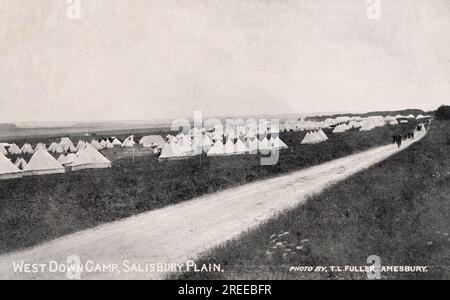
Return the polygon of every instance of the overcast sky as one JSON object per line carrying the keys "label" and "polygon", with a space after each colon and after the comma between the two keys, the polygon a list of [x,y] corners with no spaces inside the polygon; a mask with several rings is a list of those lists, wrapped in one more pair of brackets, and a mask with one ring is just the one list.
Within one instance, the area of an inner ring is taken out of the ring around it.
{"label": "overcast sky", "polygon": [[69,20],[66,14],[68,6],[65,0],[2,0],[0,10],[0,123],[19,121],[55,121],[138,120],[192,117],[194,110],[202,110],[206,116],[243,114],[302,113],[325,111],[361,111],[409,108],[433,109],[444,103],[450,104],[450,0],[381,0],[381,19],[367,18],[367,0],[188,0],[184,1],[162,0],[81,0],[81,20]]}

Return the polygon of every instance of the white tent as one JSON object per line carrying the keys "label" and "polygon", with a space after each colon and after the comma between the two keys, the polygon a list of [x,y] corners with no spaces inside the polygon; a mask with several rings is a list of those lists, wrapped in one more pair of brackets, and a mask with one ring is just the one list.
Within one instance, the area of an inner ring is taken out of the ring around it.
{"label": "white tent", "polygon": [[16,163],[15,161],[15,166],[20,169],[23,170],[27,165],[26,161],[22,158],[17,158]]}
{"label": "white tent", "polygon": [[244,142],[239,138],[238,138],[235,144],[236,153],[239,154],[246,154],[244,153],[248,152],[248,150]]}
{"label": "white tent", "polygon": [[69,167],[67,166],[72,166],[72,164],[75,159],[77,155],[78,154],[71,153],[67,155],[64,166]]}
{"label": "white tent", "polygon": [[120,139],[114,138],[112,143],[114,147],[115,146],[121,146],[122,144],[123,143],[119,140]]}
{"label": "white tent", "polygon": [[[71,140],[67,137],[63,137],[58,145],[59,146],[60,146],[64,153],[65,152],[69,152],[69,150],[75,148]],[[60,153],[59,151],[58,153]]]}
{"label": "white tent", "polygon": [[56,152],[56,149],[58,145],[58,144],[54,142],[48,147],[48,151],[54,153]]}
{"label": "white tent", "polygon": [[286,144],[279,138],[279,136],[274,137],[276,138],[271,137],[272,142],[271,143],[272,148],[275,149],[284,149],[288,148]]}
{"label": "white tent", "polygon": [[106,148],[109,149],[114,148],[114,146],[108,139],[106,143]]}
{"label": "white tent", "polygon": [[398,125],[399,124],[397,120],[395,119],[391,121],[388,123],[391,125]]}
{"label": "white tent", "polygon": [[[90,142],[90,144],[91,146],[98,150],[100,149],[100,145],[98,141],[94,139]],[[86,143],[85,148],[87,145]]]}
{"label": "white tent", "polygon": [[304,138],[301,143],[302,144],[313,144],[321,142],[321,139],[316,132],[307,132],[306,136]]}
{"label": "white tent", "polygon": [[21,149],[22,153],[27,154],[27,153],[29,154],[33,154],[34,152],[34,151],[31,145],[27,143],[25,143]]}
{"label": "white tent", "polygon": [[78,149],[76,150],[80,150],[84,148],[85,146],[85,145],[84,141],[80,140],[79,139],[79,143],[78,141],[76,148]]}
{"label": "white tent", "polygon": [[67,150],[72,153],[76,153],[78,150],[74,145],[70,145],[69,149]]}
{"label": "white tent", "polygon": [[337,126],[336,126],[332,132],[335,133],[342,133],[350,129],[350,128],[351,127],[346,124],[341,124]]}
{"label": "white tent", "polygon": [[[10,154],[18,155],[22,154],[22,152],[20,148],[15,144],[11,144],[8,150]],[[1,149],[0,151],[1,153]]]}
{"label": "white tent", "polygon": [[193,136],[192,143],[192,153],[193,155],[197,155],[202,154],[203,150],[203,137],[201,133],[197,133]]}
{"label": "white tent", "polygon": [[203,151],[206,153],[210,150],[214,143],[213,142],[209,136],[204,134],[202,143]]}
{"label": "white tent", "polygon": [[121,147],[125,148],[123,147],[129,148],[133,147],[135,144],[134,140],[134,136],[132,135],[125,139],[121,146]]}
{"label": "white tent", "polygon": [[325,133],[324,133],[322,129],[321,128],[318,132],[318,134],[322,141],[324,141],[328,140],[328,138]]}
{"label": "white tent", "polygon": [[47,150],[47,149],[46,145],[42,143],[38,143],[35,148],[35,152],[36,151],[39,149]]}
{"label": "white tent", "polygon": [[[78,152],[72,160],[71,165],[72,171],[76,171],[86,169],[111,168],[111,162],[92,146],[88,144],[84,149]],[[67,163],[71,163],[68,160]]]}
{"label": "white tent", "polygon": [[139,142],[139,144],[143,145],[144,148],[159,148],[161,149],[165,147],[166,143],[162,137],[158,135],[151,135],[147,136],[144,136]]}
{"label": "white tent", "polygon": [[181,137],[177,142],[178,147],[185,153],[188,154],[192,154],[194,149],[193,150],[193,145],[190,137],[183,135],[181,135]]}
{"label": "white tent", "polygon": [[66,156],[63,154],[62,154],[58,157],[57,161],[62,165],[64,165],[66,161]]}
{"label": "white tent", "polygon": [[65,152],[64,147],[63,145],[58,144],[53,152],[56,153],[60,154]]}
{"label": "white tent", "polygon": [[0,180],[6,179],[17,178],[22,176],[22,171],[16,166],[7,158],[1,153],[0,154]]}
{"label": "white tent", "polygon": [[221,139],[220,139],[218,140],[217,140],[211,149],[208,151],[207,156],[215,156],[224,155],[225,150]]}
{"label": "white tent", "polygon": [[186,153],[182,151],[179,147],[175,142],[171,142],[173,143],[168,143],[162,150],[160,155],[158,159],[161,160],[169,160],[182,159],[186,157],[187,157]]}
{"label": "white tent", "polygon": [[268,140],[267,137],[264,137],[264,139],[260,141],[258,141],[258,150],[261,152],[266,152],[271,150],[271,145],[270,145]]}
{"label": "white tent", "polygon": [[364,123],[363,121],[362,127],[361,125],[360,131],[369,131],[373,130],[376,126],[373,123],[366,121]]}
{"label": "white tent", "polygon": [[39,175],[52,174],[61,173],[65,173],[64,167],[53,157],[46,151],[42,149],[38,149],[34,154],[25,168],[23,174],[25,176]]}
{"label": "white tent", "polygon": [[248,150],[250,154],[257,154],[258,150],[258,144],[259,140],[256,138],[252,138],[254,139],[249,138],[248,140],[247,138],[246,145]]}
{"label": "white tent", "polygon": [[232,155],[236,154],[236,148],[234,143],[232,139],[229,138],[225,144],[224,147],[224,154],[227,155]]}

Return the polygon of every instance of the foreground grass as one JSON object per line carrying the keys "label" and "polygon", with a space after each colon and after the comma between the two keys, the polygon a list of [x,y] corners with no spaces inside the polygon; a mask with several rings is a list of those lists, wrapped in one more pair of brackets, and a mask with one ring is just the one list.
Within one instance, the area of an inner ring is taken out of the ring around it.
{"label": "foreground grass", "polygon": [[0,181],[0,254],[32,246],[71,233],[193,198],[202,195],[245,183],[297,170],[390,142],[393,133],[409,131],[409,126],[388,126],[368,132],[352,131],[336,135],[330,135],[330,141],[315,145],[300,145],[305,133],[292,132],[280,134],[290,148],[281,152],[279,164],[272,166],[260,166],[260,156],[248,155],[210,158],[204,157],[180,161],[158,162],[156,156],[147,156],[121,159],[113,163],[113,168],[105,170],[87,170],[71,173]]}
{"label": "foreground grass", "polygon": [[382,265],[435,266],[426,273],[390,273],[382,274],[382,278],[423,279],[449,279],[450,253],[450,218],[450,123],[435,122],[426,137],[406,150],[326,190],[321,194],[311,197],[307,203],[295,209],[288,211],[259,227],[244,234],[239,238],[207,252],[199,259],[200,263],[218,262],[225,269],[225,273],[188,273],[175,276],[180,279],[308,279],[367,278],[366,273],[327,273],[289,272],[290,266],[367,266],[366,259],[371,255],[380,255]]}

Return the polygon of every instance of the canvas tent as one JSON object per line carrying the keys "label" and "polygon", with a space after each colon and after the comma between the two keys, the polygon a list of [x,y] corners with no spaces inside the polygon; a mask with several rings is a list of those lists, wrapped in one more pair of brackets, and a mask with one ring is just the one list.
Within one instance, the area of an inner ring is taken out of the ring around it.
{"label": "canvas tent", "polygon": [[391,121],[388,123],[391,125],[398,125],[399,124],[397,120],[395,119]]}
{"label": "canvas tent", "polygon": [[86,145],[85,142],[84,142],[80,140],[77,145],[76,147],[79,152],[81,150],[84,149],[85,145]]}
{"label": "canvas tent", "polygon": [[112,142],[113,146],[121,146],[122,144],[122,143],[119,139],[115,138],[114,138]]}
{"label": "canvas tent", "polygon": [[144,148],[153,148],[151,147],[158,148],[165,148],[163,147],[167,144],[166,143],[162,137],[158,135],[150,135],[148,136],[144,136],[139,142],[139,144],[143,145]]}
{"label": "canvas tent", "polygon": [[245,154],[247,152],[247,148],[244,142],[239,138],[238,138],[235,144],[236,153],[239,154]]}
{"label": "canvas tent", "polygon": [[264,139],[258,142],[258,150],[261,152],[266,152],[271,150],[271,145],[270,145],[268,140],[267,137],[264,137]]}
{"label": "canvas tent", "polygon": [[204,135],[203,137],[202,148],[203,146],[203,151],[206,153],[210,150],[214,143],[213,142],[209,136],[208,135]]}
{"label": "canvas tent", "polygon": [[129,148],[133,147],[135,143],[134,140],[134,136],[132,135],[125,139],[121,146],[121,147],[125,148]]}
{"label": "canvas tent", "polygon": [[301,143],[302,144],[314,144],[319,143],[323,141],[323,137],[320,136],[320,134],[314,131],[315,132],[307,132],[306,136],[304,138]]}
{"label": "canvas tent", "polygon": [[39,149],[47,150],[46,145],[42,143],[40,143],[36,145],[35,150],[36,151]]}
{"label": "canvas tent", "polygon": [[16,178],[18,178],[22,176],[22,171],[16,166],[5,156],[1,153],[0,154],[0,180]]}
{"label": "canvas tent", "polygon": [[26,166],[27,165],[26,161],[22,158],[17,158],[16,163],[15,161],[15,166],[20,169],[23,170]]}
{"label": "canvas tent", "polygon": [[181,135],[181,137],[177,142],[178,147],[184,152],[187,154],[192,154],[193,150],[194,150],[193,147],[192,142],[190,137],[183,135]]}
{"label": "canvas tent", "polygon": [[24,176],[43,175],[48,174],[65,173],[64,167],[53,157],[46,151],[42,149],[38,149],[34,154],[25,168],[23,174]]}
{"label": "canvas tent", "polygon": [[64,166],[67,167],[73,166],[72,165],[72,164],[75,158],[76,158],[76,154],[72,153],[71,153],[67,155]]}
{"label": "canvas tent", "polygon": [[66,161],[66,156],[63,154],[62,154],[58,157],[57,161],[62,165],[64,165]]}
{"label": "canvas tent", "polygon": [[272,143],[271,141],[271,145],[273,149],[284,149],[288,148],[286,144],[277,136],[275,138],[271,137]]}
{"label": "canvas tent", "polygon": [[22,154],[22,152],[20,148],[15,144],[11,144],[8,150],[10,154],[18,155]]}
{"label": "canvas tent", "polygon": [[58,145],[58,144],[54,142],[48,147],[48,151],[54,153],[56,152],[56,149]]}
{"label": "canvas tent", "polygon": [[109,149],[114,148],[114,146],[108,139],[106,143],[106,148]]}
{"label": "canvas tent", "polygon": [[[111,168],[111,162],[92,146],[88,144],[84,149],[78,152],[73,159],[71,165],[72,171],[87,169]],[[71,163],[68,160],[67,163]]]}
{"label": "canvas tent", "polygon": [[31,145],[27,143],[26,144],[25,143],[21,149],[22,153],[27,154],[27,153],[29,154],[33,154],[34,152],[34,151]]}
{"label": "canvas tent", "polygon": [[178,145],[174,142],[167,144],[166,145],[162,150],[160,155],[158,159],[161,160],[167,160],[182,159],[188,156],[183,152]]}
{"label": "canvas tent", "polygon": [[[58,145],[59,146],[62,148],[63,152],[69,152],[70,150],[75,148],[71,140],[67,137],[63,137]],[[60,153],[59,151],[58,153]]]}
{"label": "canvas tent", "polygon": [[224,154],[227,155],[234,155],[236,152],[236,148],[234,143],[232,139],[229,138],[225,144],[224,147]]}
{"label": "canvas tent", "polygon": [[258,150],[258,139],[256,138],[249,138],[248,140],[247,138],[246,145],[248,150],[250,154],[257,154]]}
{"label": "canvas tent", "polygon": [[211,149],[208,151],[207,156],[215,156],[224,155],[224,146],[221,139],[220,139],[218,140],[217,140]]}
{"label": "canvas tent", "polygon": [[328,140],[328,138],[325,133],[324,133],[322,129],[321,129],[317,132],[322,141],[324,141]]}
{"label": "canvas tent", "polygon": [[65,151],[62,145],[58,144],[53,152],[56,153],[60,154],[65,152]]}

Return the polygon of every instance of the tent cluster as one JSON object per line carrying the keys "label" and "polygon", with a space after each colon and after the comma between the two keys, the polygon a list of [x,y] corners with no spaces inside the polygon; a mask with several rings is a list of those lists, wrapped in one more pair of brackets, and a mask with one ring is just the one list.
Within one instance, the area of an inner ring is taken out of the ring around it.
{"label": "tent cluster", "polygon": [[[5,179],[16,178],[24,176],[30,176],[52,174],[64,173],[67,171],[76,171],[86,169],[109,168],[111,167],[111,162],[98,151],[89,144],[86,144],[83,149],[78,150],[76,153],[70,153],[66,155],[61,154],[57,161],[45,148],[45,146],[39,145],[32,151],[34,152],[28,163],[24,159],[19,157],[13,164],[3,153],[0,153],[0,179]],[[70,151],[71,146],[69,144],[68,146],[66,151]]]}
{"label": "tent cluster", "polygon": [[266,136],[262,139],[254,138],[249,138],[245,140],[238,138],[235,139],[227,138],[224,144],[224,139],[220,138],[215,141],[207,135],[192,139],[184,134],[183,137],[176,139],[172,139],[164,147],[159,158],[161,160],[186,158],[194,155],[198,155],[205,153],[209,156],[219,156],[247,154],[256,154],[259,152],[264,154],[274,150],[286,149],[287,145],[277,136],[276,137],[272,136],[268,140]]}
{"label": "tent cluster", "polygon": [[155,152],[159,150],[161,150],[165,147],[167,143],[166,142],[161,136],[157,135],[151,135],[142,137],[139,143],[145,148],[151,148],[155,149]]}
{"label": "tent cluster", "polygon": [[316,130],[319,128],[334,128],[332,133],[341,133],[354,128],[359,128],[363,131],[371,130],[377,127],[388,125],[397,125],[400,123],[408,123],[408,120],[415,119],[423,119],[430,118],[430,116],[422,115],[415,116],[411,114],[407,116],[398,115],[394,116],[371,116],[367,117],[355,116],[341,116],[334,118],[327,118],[323,121],[303,120],[305,119],[297,120],[285,120],[280,126],[281,131],[307,131]]}
{"label": "tent cluster", "polygon": [[328,138],[321,128],[320,130],[311,131],[307,132],[306,136],[304,138],[301,143],[302,144],[316,144],[328,140]]}
{"label": "tent cluster", "polygon": [[353,127],[351,127],[345,123],[341,124],[340,124],[335,127],[332,132],[335,133],[342,133],[347,131],[351,129]]}
{"label": "tent cluster", "polygon": [[278,128],[269,126],[266,122],[258,125],[254,122],[249,122],[238,125],[223,127],[219,125],[212,126],[209,128],[194,128],[185,133],[180,133],[176,136],[168,135],[166,142],[159,139],[155,140],[144,136],[140,143],[157,144],[160,148],[162,144],[161,154],[159,160],[176,159],[180,159],[196,155],[200,155],[204,153],[208,156],[217,156],[247,154],[267,153],[273,150],[285,149],[288,146],[278,137]]}
{"label": "tent cluster", "polygon": [[135,143],[136,144],[134,140],[134,136],[133,135],[125,139],[121,146],[123,148],[130,148],[134,147]]}

